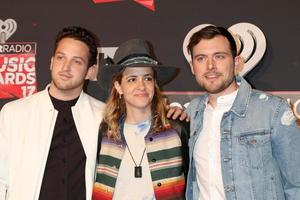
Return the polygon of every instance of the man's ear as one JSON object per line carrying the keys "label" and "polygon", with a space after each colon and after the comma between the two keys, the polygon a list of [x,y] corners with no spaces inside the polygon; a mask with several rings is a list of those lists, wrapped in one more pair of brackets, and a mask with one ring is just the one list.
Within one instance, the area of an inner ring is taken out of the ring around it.
{"label": "man's ear", "polygon": [[97,73],[96,65],[93,65],[89,67],[85,78],[86,80],[90,79],[88,80],[94,81],[97,76],[96,71]]}
{"label": "man's ear", "polygon": [[89,73],[89,78],[88,79],[92,81],[97,81],[98,71],[99,66],[96,64],[90,67],[91,69],[92,67],[91,72],[87,72]]}
{"label": "man's ear", "polygon": [[192,74],[195,75],[194,73],[193,66],[193,61],[192,59],[189,63],[191,70]]}
{"label": "man's ear", "polygon": [[114,86],[117,91],[121,96],[123,93],[121,86],[118,81],[115,81],[114,84]]}
{"label": "man's ear", "polygon": [[52,68],[53,62],[53,57],[51,57],[50,64],[50,70],[52,70],[53,66]]}
{"label": "man's ear", "polygon": [[238,75],[242,70],[244,66],[244,62],[242,57],[240,56],[236,56],[234,59],[234,71],[235,75]]}

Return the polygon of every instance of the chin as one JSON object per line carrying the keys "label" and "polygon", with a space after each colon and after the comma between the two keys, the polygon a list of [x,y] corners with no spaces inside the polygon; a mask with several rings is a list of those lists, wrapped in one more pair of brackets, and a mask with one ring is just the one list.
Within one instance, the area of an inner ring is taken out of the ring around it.
{"label": "chin", "polygon": [[145,109],[149,107],[150,105],[151,107],[151,103],[146,103],[146,101],[142,102],[144,103],[137,103],[134,105],[138,108]]}

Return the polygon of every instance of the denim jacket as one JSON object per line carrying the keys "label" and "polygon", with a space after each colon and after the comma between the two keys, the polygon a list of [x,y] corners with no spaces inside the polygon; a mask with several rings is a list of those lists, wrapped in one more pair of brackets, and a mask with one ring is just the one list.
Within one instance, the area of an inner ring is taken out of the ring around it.
{"label": "denim jacket", "polygon": [[[236,80],[241,83],[237,96],[230,110],[223,115],[220,126],[221,138],[220,142],[222,175],[226,200],[300,200],[300,130],[296,124],[296,120],[286,100],[280,98],[251,88],[249,84],[242,78],[237,75]],[[209,95],[205,94],[193,100],[187,108],[187,112],[191,118],[191,125],[190,123],[191,135],[189,141],[190,161],[186,194],[187,200],[193,200],[198,198],[199,190],[196,181],[195,163],[193,159],[193,153],[196,141],[201,131],[206,99]]]}

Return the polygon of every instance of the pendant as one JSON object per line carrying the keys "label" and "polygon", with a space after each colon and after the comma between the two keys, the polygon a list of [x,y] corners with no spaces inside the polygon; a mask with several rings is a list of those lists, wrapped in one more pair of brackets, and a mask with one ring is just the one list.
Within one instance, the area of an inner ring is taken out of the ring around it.
{"label": "pendant", "polygon": [[141,178],[142,176],[142,167],[140,166],[135,166],[134,172],[134,176],[137,178]]}

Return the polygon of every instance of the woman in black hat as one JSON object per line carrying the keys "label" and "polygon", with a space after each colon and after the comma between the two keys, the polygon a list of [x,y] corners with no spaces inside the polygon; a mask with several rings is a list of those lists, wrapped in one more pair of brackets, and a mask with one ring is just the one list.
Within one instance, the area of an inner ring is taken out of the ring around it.
{"label": "woman in black hat", "polygon": [[187,157],[185,148],[187,132],[178,124],[167,119],[165,102],[159,88],[176,76],[178,68],[160,65],[155,58],[150,46],[146,41],[139,39],[133,39],[122,44],[117,50],[114,56],[113,63],[118,63],[103,66],[100,73],[102,80],[110,81],[112,86],[111,90],[104,113],[103,121],[100,128],[100,136],[98,162],[96,170],[96,182],[94,186],[93,197],[94,200],[116,199],[129,200],[138,200],[145,199],[150,200],[157,199],[184,199],[185,187],[185,181],[184,170],[187,169],[184,162]]}

